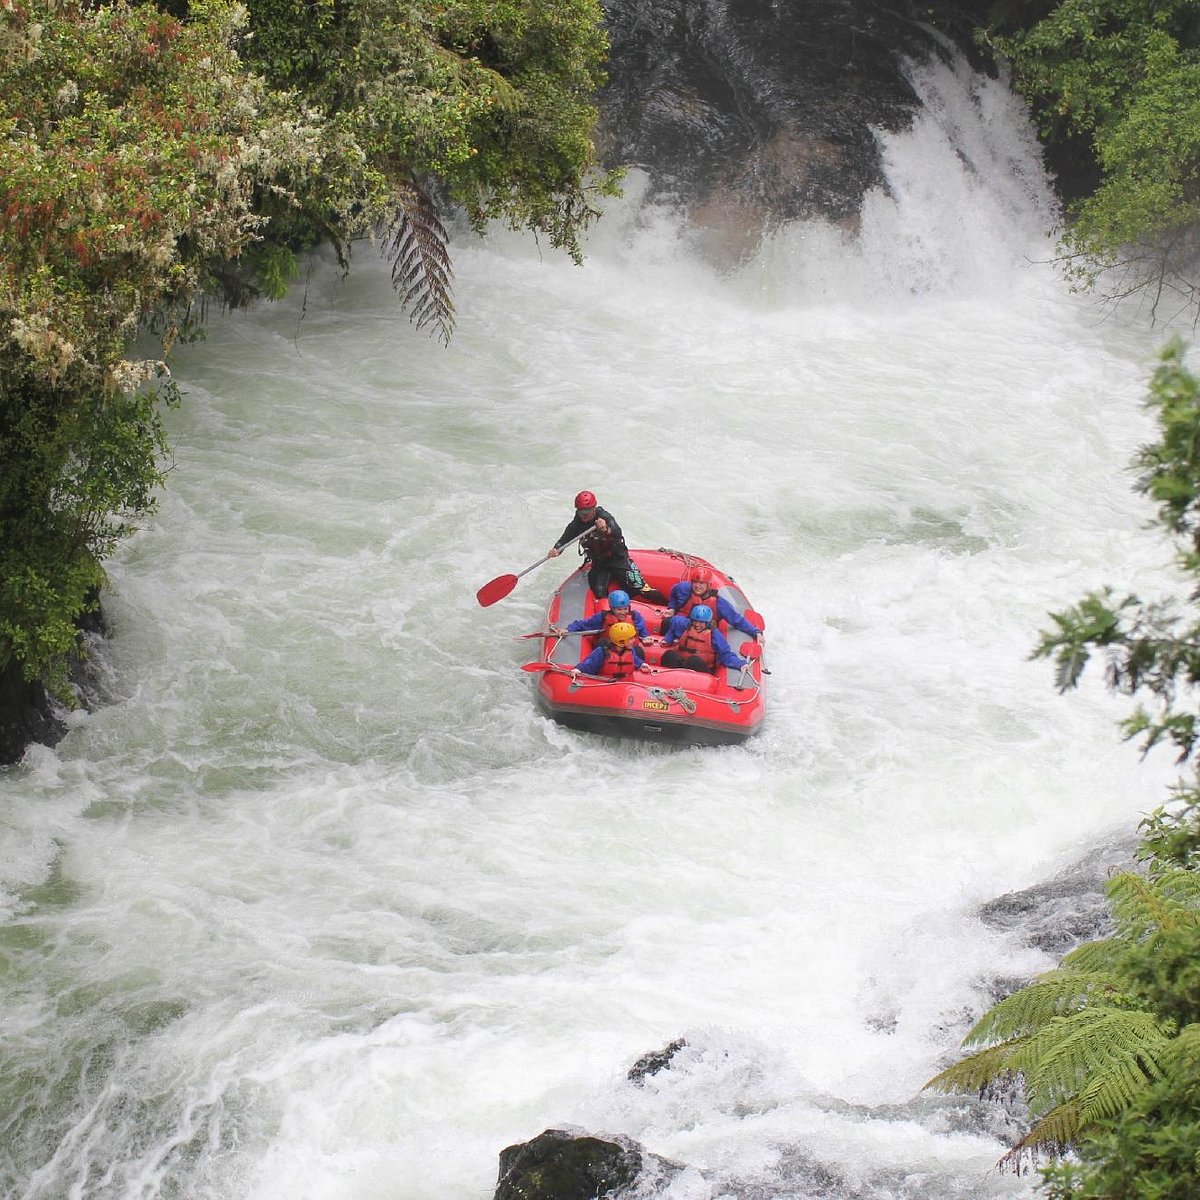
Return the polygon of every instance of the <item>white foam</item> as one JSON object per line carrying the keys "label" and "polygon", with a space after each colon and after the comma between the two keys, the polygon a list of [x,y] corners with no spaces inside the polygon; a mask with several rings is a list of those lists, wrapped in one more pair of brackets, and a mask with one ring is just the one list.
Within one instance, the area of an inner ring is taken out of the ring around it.
{"label": "white foam", "polygon": [[[474,1200],[490,1191],[500,1149],[564,1121],[630,1135],[695,1166],[671,1186],[674,1200],[716,1200],[724,1179],[769,1179],[803,1147],[834,1172],[877,1188],[908,1170],[928,1198],[1030,1195],[1031,1183],[990,1173],[1003,1142],[879,1108],[908,1103],[956,1043],[992,976],[1040,970],[1044,957],[983,929],[972,913],[987,898],[1034,883],[1162,800],[1168,766],[1140,763],[1114,730],[1124,707],[1091,678],[1077,695],[1056,696],[1047,666],[1026,661],[1047,612],[1106,582],[1169,587],[1168,550],[1146,525],[1125,464],[1149,430],[1140,404],[1156,339],[1102,323],[1037,261],[1050,209],[1023,114],[1001,87],[941,68],[914,72],[931,113],[910,133],[883,138],[893,195],[870,198],[859,245],[818,227],[780,231],[734,278],[687,256],[687,236],[665,211],[614,205],[580,269],[514,238],[456,246],[458,334],[446,352],[399,319],[384,266],[362,260],[348,282],[319,262],[302,299],[214,323],[208,343],[179,352],[185,405],[170,417],[176,461],[159,517],[114,562],[108,661],[119,699],[0,779],[5,889],[16,904],[56,868],[65,881],[24,914],[4,987],[9,1077],[28,1071],[40,1127],[14,1139],[19,1195],[212,1196]],[[676,752],[572,734],[538,716],[519,666],[563,562],[541,568],[492,609],[475,606],[475,588],[546,553],[581,486],[595,489],[636,544],[691,548],[733,572],[767,620],[772,709],[765,734],[742,749]],[[636,1058],[685,1034],[695,1052],[688,1069],[635,1092],[623,1074]]]}

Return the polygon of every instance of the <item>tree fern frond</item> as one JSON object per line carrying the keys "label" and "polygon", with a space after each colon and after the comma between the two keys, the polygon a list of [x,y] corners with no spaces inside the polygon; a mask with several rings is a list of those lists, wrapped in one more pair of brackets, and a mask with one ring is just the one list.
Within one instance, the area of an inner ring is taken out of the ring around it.
{"label": "tree fern frond", "polygon": [[1130,1095],[1161,1075],[1161,1059],[1169,1041],[1154,1014],[1142,1011],[1095,1006],[1057,1019],[1028,1039],[1010,1057],[1011,1068],[1022,1071],[1031,1112],[1047,1111],[1090,1088],[1096,1103],[1106,1103],[1110,1096]]}
{"label": "tree fern frond", "polygon": [[1054,666],[1054,684],[1059,692],[1065,692],[1077,686],[1080,677],[1090,658],[1087,647],[1078,643],[1060,647],[1055,657]]}
{"label": "tree fern frond", "polygon": [[1104,938],[1082,943],[1063,955],[1058,971],[1066,970],[1083,975],[1096,976],[1098,986],[1117,986],[1115,968],[1125,947],[1121,940],[1114,938]]}
{"label": "tree fern frond", "polygon": [[1152,880],[1134,872],[1122,872],[1109,880],[1106,889],[1115,917],[1126,937],[1140,938],[1161,930],[1168,931],[1200,924],[1200,879],[1194,871],[1176,869],[1163,872]]}
{"label": "tree fern frond", "polygon": [[1163,1071],[1151,1057],[1134,1056],[1112,1063],[1109,1068],[1094,1072],[1078,1095],[1080,1129],[1124,1111],[1149,1084],[1163,1077]]}
{"label": "tree fern frond", "polygon": [[[490,96],[498,108],[513,112],[520,107],[521,99],[519,92],[507,78],[494,69],[484,66],[475,56],[465,60],[463,55],[445,46],[430,44],[429,49],[451,73],[459,85],[472,92],[482,91],[480,78],[486,78]],[[472,79],[467,79],[468,69]]]}
{"label": "tree fern frond", "polygon": [[1008,1059],[1019,1042],[1006,1042],[980,1051],[963,1059],[936,1075],[923,1085],[923,1089],[951,1093],[960,1092],[981,1094],[988,1088],[1013,1072],[1007,1065]]}
{"label": "tree fern frond", "polygon": [[1184,1026],[1177,1036],[1169,1040],[1159,1061],[1164,1072],[1200,1082],[1200,1022]]}
{"label": "tree fern frond", "polygon": [[1040,1152],[1059,1157],[1073,1146],[1078,1136],[1080,1126],[1077,1106],[1073,1099],[1055,1107],[1040,1118],[1031,1129],[999,1162],[998,1167],[1019,1173],[1025,1160],[1035,1158]]}
{"label": "tree fern frond", "polygon": [[448,344],[453,330],[454,308],[450,293],[451,267],[448,249],[448,235],[429,196],[414,181],[399,189],[393,214],[386,223],[380,253],[392,261],[391,283],[417,330],[431,325],[442,344]]}
{"label": "tree fern frond", "polygon": [[1084,1006],[1116,985],[1115,979],[1107,975],[1073,970],[1060,966],[999,1001],[969,1030],[963,1041],[964,1046],[1024,1036],[1041,1028],[1054,1019]]}

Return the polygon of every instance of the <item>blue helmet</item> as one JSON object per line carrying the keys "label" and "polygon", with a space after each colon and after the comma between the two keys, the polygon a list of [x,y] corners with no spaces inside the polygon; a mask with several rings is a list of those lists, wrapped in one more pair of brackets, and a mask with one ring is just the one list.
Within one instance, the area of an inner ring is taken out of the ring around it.
{"label": "blue helmet", "polygon": [[707,605],[700,604],[693,607],[690,611],[690,620],[697,621],[708,623],[713,619],[713,610]]}
{"label": "blue helmet", "polygon": [[610,609],[619,609],[628,608],[631,602],[629,594],[622,590],[616,590],[609,594],[608,600]]}

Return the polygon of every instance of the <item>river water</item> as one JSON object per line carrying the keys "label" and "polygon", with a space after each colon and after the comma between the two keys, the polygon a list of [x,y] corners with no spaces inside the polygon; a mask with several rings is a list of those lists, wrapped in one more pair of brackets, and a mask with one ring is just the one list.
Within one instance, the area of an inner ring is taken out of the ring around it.
{"label": "river water", "polygon": [[[517,234],[455,238],[457,334],[446,351],[400,318],[384,266],[364,247],[348,280],[322,260],[286,303],[212,322],[208,341],[177,353],[184,405],[169,416],[175,459],[157,516],[111,564],[110,638],[95,650],[101,706],[72,716],[68,737],[1,774],[0,1191],[15,1197],[172,1197],[271,1200],[487,1200],[501,1149],[556,1125],[629,1136],[690,1169],[652,1194],[683,1200],[825,1196],[873,1200],[1028,1197],[1034,1184],[993,1170],[1012,1128],[998,1111],[918,1094],[985,1004],[992,981],[1046,970],[1054,960],[976,918],[981,902],[1042,880],[1161,801],[1170,766],[1142,764],[1114,729],[1125,708],[1093,679],[1065,698],[1028,654],[1049,611],[1106,582],[1147,588],[1168,579],[1168,551],[1130,487],[1129,456],[1150,431],[1140,403],[1161,336],[1068,295],[1047,262],[1053,209],[1021,111],[1004,89],[940,67],[917,72],[931,110],[914,132],[885,141],[892,195],[870,198],[858,238],[814,225],[780,231],[734,274],[706,264],[678,216],[638,204],[639,178],[597,227],[583,268]],[[619,517],[633,546],[677,546],[731,570],[768,623],[769,709],[765,732],[742,748],[673,750],[567,732],[538,715],[522,663],[548,593],[575,559],[543,565],[492,609],[475,605],[475,589],[544,555],[585,486]],[[637,1086],[625,1077],[633,1061],[679,1037],[688,1043],[671,1068]]]}

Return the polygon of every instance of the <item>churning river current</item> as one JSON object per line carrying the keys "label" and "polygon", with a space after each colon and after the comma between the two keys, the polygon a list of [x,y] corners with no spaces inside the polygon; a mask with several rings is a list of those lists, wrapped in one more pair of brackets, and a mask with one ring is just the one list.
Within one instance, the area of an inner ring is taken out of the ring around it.
{"label": "churning river current", "polygon": [[[448,350],[410,328],[371,249],[361,247],[348,280],[320,259],[286,302],[212,321],[207,340],[175,354],[184,403],[168,415],[174,459],[158,514],[111,563],[110,636],[94,650],[99,704],[71,715],[67,738],[0,773],[0,1191],[10,1197],[235,1200],[488,1200],[500,1149],[556,1125],[629,1136],[690,1168],[657,1195],[679,1200],[816,1196],[878,1200],[1029,1197],[1035,1184],[993,1170],[1012,1128],[980,1104],[919,1094],[986,1003],[992,981],[1048,970],[1054,959],[978,919],[981,903],[1045,879],[1164,800],[1170,764],[1142,763],[1114,728],[1126,708],[1093,679],[1065,698],[1029,653],[1048,616],[1098,586],[1169,587],[1169,555],[1126,466],[1151,429],[1140,404],[1162,335],[1069,294],[1051,266],[1053,206],[1024,114],[1003,86],[937,66],[916,73],[928,110],[912,132],[883,139],[891,194],[870,196],[856,235],[813,224],[779,229],[734,273],[707,264],[681,216],[640,202],[637,176],[590,236],[583,268],[515,233],[455,237],[457,332]],[[636,545],[684,548],[730,570],[767,621],[768,717],[763,735],[736,749],[675,750],[567,732],[538,715],[523,662],[547,596],[576,558],[543,565],[494,608],[475,604],[477,587],[546,553],[582,487],[596,491]],[[687,1050],[640,1086],[625,1078],[632,1062],[680,1037]]]}

